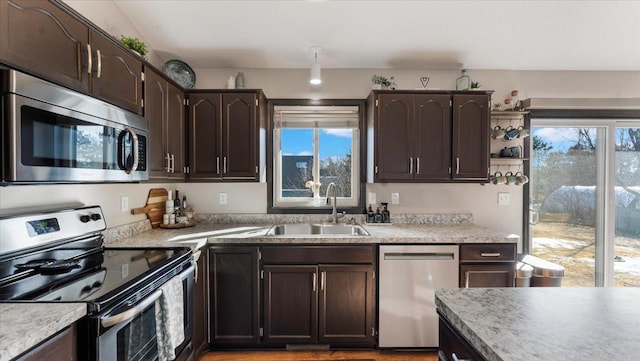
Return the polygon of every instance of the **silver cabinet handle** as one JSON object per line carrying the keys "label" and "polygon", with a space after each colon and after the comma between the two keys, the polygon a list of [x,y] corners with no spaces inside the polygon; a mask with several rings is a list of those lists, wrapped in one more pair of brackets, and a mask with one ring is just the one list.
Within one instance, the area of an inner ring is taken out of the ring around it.
{"label": "silver cabinet handle", "polygon": [[413,174],[413,157],[408,158],[410,159],[410,165],[409,174]]}
{"label": "silver cabinet handle", "polygon": [[87,66],[87,70],[88,74],[91,74],[92,70],[92,53],[91,46],[88,42],[87,45],[87,51],[88,57]]}
{"label": "silver cabinet handle", "polygon": [[223,157],[223,173],[227,174],[227,157],[225,157],[227,156]]}
{"label": "silver cabinet handle", "polygon": [[459,359],[455,353],[452,353],[452,360],[455,361],[471,361],[471,359]]}
{"label": "silver cabinet handle", "polygon": [[321,274],[320,290],[323,291],[324,291],[326,284],[325,286],[326,280],[326,273],[324,270]]}
{"label": "silver cabinet handle", "polygon": [[170,153],[166,153],[166,158],[165,156],[166,162],[166,171],[169,172],[170,172]]}
{"label": "silver cabinet handle", "polygon": [[194,283],[198,283],[198,264],[197,262],[201,256],[201,250],[199,250],[193,253],[193,257],[195,264],[194,279]]}
{"label": "silver cabinet handle", "polygon": [[470,278],[470,272],[465,272],[465,288],[469,288]]}
{"label": "silver cabinet handle", "polygon": [[420,159],[418,156],[416,159],[416,174],[419,174],[420,172]]}
{"label": "silver cabinet handle", "polygon": [[100,78],[101,76],[101,54],[100,50],[97,50],[97,57],[98,61],[97,70],[97,78]]}
{"label": "silver cabinet handle", "polygon": [[316,291],[317,283],[317,274],[315,273],[313,273],[312,278],[312,291],[314,292]]}
{"label": "silver cabinet handle", "polygon": [[501,255],[501,253],[497,252],[499,253],[481,253],[481,257],[500,257]]}
{"label": "silver cabinet handle", "polygon": [[220,157],[216,157],[216,173],[219,174],[220,174]]}
{"label": "silver cabinet handle", "polygon": [[460,168],[460,162],[459,158],[456,158],[456,174],[459,174]]}
{"label": "silver cabinet handle", "polygon": [[175,173],[175,155],[173,154],[171,154],[171,173]]}
{"label": "silver cabinet handle", "polygon": [[[109,327],[120,323],[125,322],[134,317],[140,313],[146,308],[158,299],[162,295],[162,291],[158,289],[149,296],[139,303],[133,307],[121,313],[112,316],[101,318],[101,323],[103,327]],[[195,265],[191,265],[188,269],[182,272],[179,276],[182,280],[186,279],[195,269]]]}

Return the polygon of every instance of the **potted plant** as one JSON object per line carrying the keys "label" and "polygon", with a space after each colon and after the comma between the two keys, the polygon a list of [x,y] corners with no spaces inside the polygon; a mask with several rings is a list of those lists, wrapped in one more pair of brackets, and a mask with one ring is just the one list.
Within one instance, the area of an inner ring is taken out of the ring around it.
{"label": "potted plant", "polygon": [[479,82],[471,82],[470,89],[472,90],[479,89],[481,85]]}
{"label": "potted plant", "polygon": [[119,42],[124,46],[145,59],[146,59],[146,55],[148,51],[145,43],[134,37],[128,37],[121,35]]}
{"label": "potted plant", "polygon": [[372,89],[384,89],[388,88],[391,84],[391,83],[386,77],[377,75],[373,75],[371,79],[372,85]]}

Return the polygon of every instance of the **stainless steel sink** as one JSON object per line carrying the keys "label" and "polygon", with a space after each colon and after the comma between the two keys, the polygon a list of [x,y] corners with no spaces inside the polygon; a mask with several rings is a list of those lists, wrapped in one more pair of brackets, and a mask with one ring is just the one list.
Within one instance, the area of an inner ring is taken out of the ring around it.
{"label": "stainless steel sink", "polygon": [[371,236],[361,225],[337,224],[279,224],[271,227],[266,234],[268,236],[323,236],[327,237],[348,236]]}

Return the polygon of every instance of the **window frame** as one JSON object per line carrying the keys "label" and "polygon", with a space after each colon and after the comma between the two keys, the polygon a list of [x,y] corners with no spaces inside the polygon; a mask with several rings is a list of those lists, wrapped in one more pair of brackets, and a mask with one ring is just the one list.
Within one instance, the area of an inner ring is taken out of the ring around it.
{"label": "window frame", "polygon": [[366,144],[365,100],[359,99],[323,99],[319,100],[305,99],[269,99],[269,117],[267,131],[267,194],[268,200],[267,209],[267,213],[272,214],[324,214],[331,210],[331,205],[305,206],[275,206],[275,187],[276,175],[275,177],[274,146],[275,141],[274,136],[275,123],[274,120],[274,109],[278,106],[354,106],[358,107],[358,144],[351,147],[353,152],[358,151],[358,161],[353,164],[352,171],[357,172],[356,182],[359,188],[357,192],[353,192],[353,196],[357,198],[356,205],[343,207],[338,200],[338,207],[340,211],[345,211],[349,214],[359,214],[363,212],[365,207],[366,175],[366,167],[367,161]]}

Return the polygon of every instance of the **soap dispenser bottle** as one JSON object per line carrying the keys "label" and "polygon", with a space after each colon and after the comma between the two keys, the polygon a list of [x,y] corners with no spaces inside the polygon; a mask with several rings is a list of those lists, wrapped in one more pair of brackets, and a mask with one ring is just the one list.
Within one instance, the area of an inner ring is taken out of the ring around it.
{"label": "soap dispenser bottle", "polygon": [[377,207],[377,209],[374,216],[375,220],[375,223],[382,223],[382,216],[381,212],[380,207]]}
{"label": "soap dispenser bottle", "polygon": [[390,218],[390,212],[388,209],[388,203],[381,203],[383,207],[383,209],[381,213],[382,215],[382,223],[391,223]]}
{"label": "soap dispenser bottle", "polygon": [[370,204],[367,210],[367,223],[374,223],[375,221],[374,212],[371,205]]}

